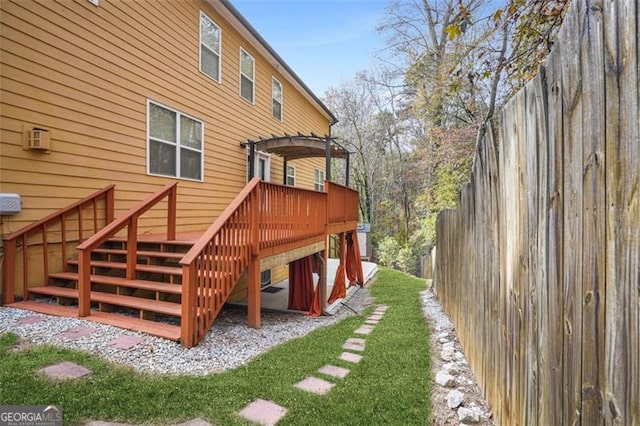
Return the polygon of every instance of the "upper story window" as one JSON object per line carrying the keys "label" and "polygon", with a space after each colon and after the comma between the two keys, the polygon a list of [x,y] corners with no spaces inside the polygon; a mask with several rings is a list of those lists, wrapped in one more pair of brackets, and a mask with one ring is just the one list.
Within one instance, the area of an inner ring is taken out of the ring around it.
{"label": "upper story window", "polygon": [[147,123],[148,127],[147,169],[149,174],[167,176],[202,181],[203,171],[203,152],[204,126],[202,122],[178,111],[156,103],[148,101]]}
{"label": "upper story window", "polygon": [[318,191],[324,192],[325,188],[325,173],[324,171],[319,169],[315,169],[314,172],[315,177],[314,188],[317,192]]}
{"label": "upper story window", "polygon": [[272,77],[272,115],[276,120],[282,121],[283,113],[283,91],[282,84],[274,77]]}
{"label": "upper story window", "polygon": [[286,175],[286,179],[285,184],[288,186],[295,186],[296,173],[296,169],[294,166],[288,165],[287,164]]}
{"label": "upper story window", "polygon": [[220,83],[221,53],[221,29],[204,13],[200,11],[200,71],[209,76],[216,81]]}
{"label": "upper story window", "polygon": [[240,95],[253,104],[254,102],[254,75],[255,67],[254,58],[242,48],[240,48]]}

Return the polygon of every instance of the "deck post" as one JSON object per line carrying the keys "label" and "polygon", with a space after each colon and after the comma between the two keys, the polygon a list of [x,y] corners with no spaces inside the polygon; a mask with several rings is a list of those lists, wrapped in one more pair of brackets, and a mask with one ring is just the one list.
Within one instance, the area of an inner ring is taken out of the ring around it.
{"label": "deck post", "polygon": [[90,309],[91,275],[91,268],[90,264],[91,252],[83,249],[78,249],[78,317],[85,317],[90,315]]}
{"label": "deck post", "polygon": [[[4,291],[3,292],[3,304],[9,304],[14,302],[15,286],[15,275],[16,253],[16,240],[13,238],[4,241],[3,274]],[[23,243],[23,250],[26,250],[26,247]],[[27,269],[27,264],[22,267]]]}
{"label": "deck post", "polygon": [[195,334],[196,306],[197,301],[196,296],[195,281],[196,277],[194,264],[189,265],[183,265],[182,297],[181,304],[181,342],[184,347],[189,348],[193,347],[198,343],[194,337]]}
{"label": "deck post", "polygon": [[328,251],[326,247],[324,251],[323,249],[319,254],[322,264],[321,269],[319,272],[319,279],[318,284],[321,303],[321,309],[323,313],[325,309],[327,301],[327,294],[328,256]]}
{"label": "deck post", "polygon": [[251,249],[250,257],[248,267],[248,286],[247,290],[248,320],[249,326],[253,328],[260,328],[261,324],[260,312],[261,308],[260,279],[260,252],[259,213],[258,209],[260,202],[260,186],[256,186],[257,190],[251,195],[250,204],[250,227]]}

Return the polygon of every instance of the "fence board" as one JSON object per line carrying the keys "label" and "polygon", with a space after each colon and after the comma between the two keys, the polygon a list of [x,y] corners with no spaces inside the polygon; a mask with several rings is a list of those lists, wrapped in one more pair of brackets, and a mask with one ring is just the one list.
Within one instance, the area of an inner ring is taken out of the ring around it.
{"label": "fence board", "polygon": [[640,144],[638,36],[638,1],[574,0],[560,32],[560,39],[538,76],[501,110],[496,144],[491,127],[484,128],[478,139],[470,183],[462,189],[457,209],[442,212],[437,221],[438,247],[434,270],[435,292],[455,324],[473,370],[499,424],[640,424],[639,294],[640,290]]}

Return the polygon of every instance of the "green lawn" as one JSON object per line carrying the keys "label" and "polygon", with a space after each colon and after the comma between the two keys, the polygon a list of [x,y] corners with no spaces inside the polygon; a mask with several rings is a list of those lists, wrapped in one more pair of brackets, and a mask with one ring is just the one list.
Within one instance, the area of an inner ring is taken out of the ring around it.
{"label": "green lawn", "polygon": [[[371,292],[377,303],[391,306],[368,339],[361,364],[350,364],[337,359],[342,351],[341,346],[348,337],[356,337],[353,332],[374,308],[369,308],[360,316],[351,317],[333,326],[317,330],[303,338],[292,340],[262,355],[243,367],[220,374],[202,377],[182,376],[155,376],[135,373],[128,369],[113,365],[89,354],[46,346],[39,346],[20,352],[12,352],[10,347],[18,341],[14,334],[0,335],[0,405],[15,404],[62,404],[65,424],[81,424],[92,419],[148,424],[177,423],[198,417],[220,425],[239,425],[246,424],[235,413],[256,398],[272,400],[290,410],[278,425],[430,425],[430,355],[427,324],[422,313],[418,293],[425,288],[425,282],[382,267]],[[323,376],[316,371],[326,363],[351,368],[351,373],[344,380],[330,379],[338,384],[325,396],[309,394],[294,387],[297,382],[310,375]],[[89,378],[66,382],[53,382],[38,374],[37,369],[62,361],[70,361],[82,364],[94,372]]]}

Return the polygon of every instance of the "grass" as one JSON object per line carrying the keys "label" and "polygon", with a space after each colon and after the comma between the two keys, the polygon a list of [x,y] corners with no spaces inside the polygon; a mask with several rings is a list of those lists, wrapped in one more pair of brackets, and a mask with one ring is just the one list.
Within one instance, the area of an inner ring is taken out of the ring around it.
{"label": "grass", "polygon": [[[14,334],[0,335],[0,405],[17,404],[62,404],[65,424],[81,424],[93,419],[121,422],[154,424],[179,423],[199,416],[214,424],[235,425],[247,424],[234,414],[256,398],[272,400],[290,410],[278,425],[361,425],[365,424],[404,425],[424,425],[430,423],[430,355],[427,324],[422,313],[418,293],[424,289],[425,282],[382,267],[376,282],[371,288],[376,303],[390,305],[389,309],[371,335],[367,336],[364,358],[360,364],[350,364],[338,360],[343,344],[363,322],[373,308],[368,308],[362,315],[348,318],[333,326],[317,330],[303,338],[292,340],[265,353],[244,366],[227,372],[203,377],[183,376],[158,376],[139,374],[86,353],[47,346],[36,346],[20,352],[10,350],[19,340]],[[52,381],[40,375],[38,369],[61,361],[72,361],[91,369],[94,373],[87,378],[69,381]],[[310,375],[333,380],[337,385],[325,396],[309,394],[294,387],[297,382]],[[345,380],[326,378],[317,370],[327,363],[352,369]]]}

